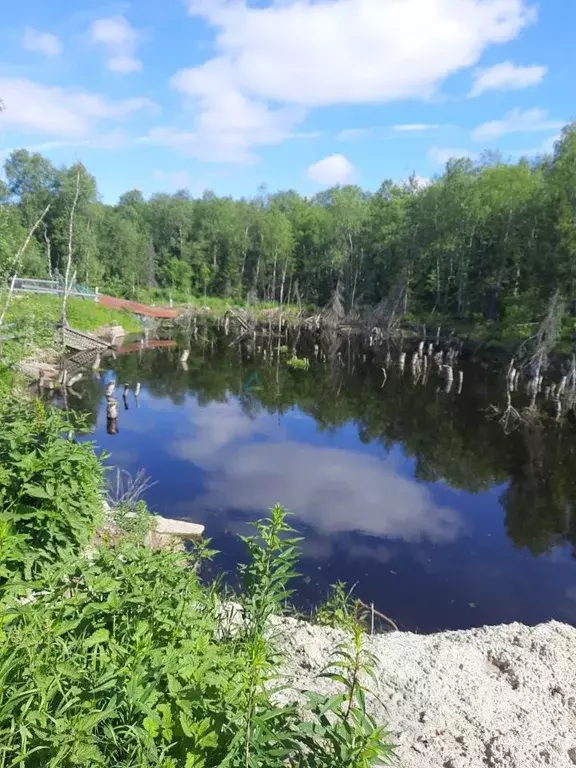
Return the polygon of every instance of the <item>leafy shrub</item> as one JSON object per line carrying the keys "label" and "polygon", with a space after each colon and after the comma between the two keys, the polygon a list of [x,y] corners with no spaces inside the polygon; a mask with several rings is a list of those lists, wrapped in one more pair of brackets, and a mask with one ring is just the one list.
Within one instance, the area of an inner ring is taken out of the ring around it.
{"label": "leafy shrub", "polygon": [[330,586],[330,591],[326,600],[318,606],[312,615],[312,621],[321,626],[327,626],[344,629],[353,629],[358,624],[359,618],[359,606],[352,596],[353,588],[348,588],[344,582],[339,581]]}
{"label": "leafy shrub", "polygon": [[154,519],[149,511],[145,502],[141,500],[139,501],[124,501],[115,506],[112,511],[112,520],[120,535],[129,538],[138,543],[144,543],[147,535],[153,527]]}
{"label": "leafy shrub", "polygon": [[294,369],[303,370],[307,370],[309,366],[309,360],[301,358],[294,356],[286,361],[286,365]]}
{"label": "leafy shrub", "polygon": [[26,541],[24,536],[14,533],[11,525],[6,519],[0,519],[0,583],[13,579],[14,571],[28,568],[31,558],[31,554],[29,549],[26,545]]}
{"label": "leafy shrub", "polygon": [[101,494],[103,469],[90,444],[77,442],[74,438],[75,428],[70,416],[61,411],[46,407],[39,401],[22,403],[10,397],[0,408],[2,427],[0,431],[0,519],[9,522],[13,533],[21,536],[23,556],[19,559],[10,558],[8,568],[26,578],[36,577],[46,565],[62,560],[70,554],[79,552],[88,541],[103,511]]}
{"label": "leafy shrub", "polygon": [[183,555],[145,549],[126,540],[47,572],[32,601],[6,601],[0,612],[0,767],[19,765],[29,768],[266,768],[368,768],[391,758],[385,732],[367,715],[361,678],[370,673],[372,661],[362,650],[360,632],[355,633],[352,647],[341,648],[324,674],[344,689],[340,695],[310,697],[309,712],[303,715],[294,704],[274,705],[272,697],[280,682],[278,670],[279,657],[268,627],[271,614],[282,612],[298,549],[281,507],[275,507],[269,520],[259,522],[254,536],[244,539],[252,558],[242,572],[244,591],[240,620],[230,623],[215,586],[202,586],[194,568],[184,567]]}

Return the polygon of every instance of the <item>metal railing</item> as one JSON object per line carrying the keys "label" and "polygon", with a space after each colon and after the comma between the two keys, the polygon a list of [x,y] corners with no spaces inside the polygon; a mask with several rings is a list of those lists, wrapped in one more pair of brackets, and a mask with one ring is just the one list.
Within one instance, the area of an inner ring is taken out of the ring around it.
{"label": "metal railing", "polygon": [[[15,278],[13,288],[13,292],[25,292],[42,294],[61,295],[64,293],[64,280],[51,280],[20,278]],[[71,288],[69,295],[71,296],[95,300],[98,298],[98,292],[92,292],[84,286],[74,284]]]}

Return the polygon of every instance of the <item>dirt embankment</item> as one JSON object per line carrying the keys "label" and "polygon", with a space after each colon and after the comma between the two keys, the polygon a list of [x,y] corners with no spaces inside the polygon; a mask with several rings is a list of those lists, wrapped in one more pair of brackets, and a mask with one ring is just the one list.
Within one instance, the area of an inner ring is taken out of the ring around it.
{"label": "dirt embankment", "polygon": [[[367,638],[366,645],[377,657],[378,700],[372,698],[369,709],[379,722],[387,724],[397,747],[399,768],[516,768],[574,768],[576,764],[576,628],[554,622],[531,628],[518,624],[423,636],[400,632]],[[329,681],[315,679],[335,647],[345,637],[340,631],[315,627],[289,618],[278,620],[289,657],[285,670],[294,680],[295,688],[327,692],[335,689]]]}

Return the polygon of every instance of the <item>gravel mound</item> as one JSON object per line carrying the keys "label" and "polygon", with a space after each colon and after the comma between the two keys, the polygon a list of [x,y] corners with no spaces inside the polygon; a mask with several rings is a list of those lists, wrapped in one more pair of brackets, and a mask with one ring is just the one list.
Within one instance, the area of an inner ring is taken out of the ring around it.
{"label": "gravel mound", "polygon": [[[382,701],[370,700],[371,711],[378,721],[386,724],[397,746],[398,764],[404,768],[476,768],[504,766],[508,768],[574,768],[576,764],[576,629],[555,621],[532,628],[517,624],[422,636],[402,632],[367,638],[366,645],[377,657],[378,698]],[[291,618],[276,619],[288,657],[285,672],[293,677],[295,688],[325,692],[334,691],[331,681],[315,679],[316,674],[325,666],[334,647],[345,639],[345,634],[337,630],[315,627]]]}

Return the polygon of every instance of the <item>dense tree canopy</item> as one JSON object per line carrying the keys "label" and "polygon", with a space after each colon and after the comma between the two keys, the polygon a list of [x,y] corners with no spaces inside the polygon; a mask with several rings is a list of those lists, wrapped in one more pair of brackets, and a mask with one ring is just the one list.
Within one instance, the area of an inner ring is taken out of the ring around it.
{"label": "dense tree canopy", "polygon": [[347,310],[393,298],[400,308],[416,315],[433,312],[466,318],[501,319],[505,314],[526,322],[538,317],[551,294],[559,288],[571,302],[576,294],[576,126],[567,126],[552,155],[507,164],[495,155],[485,155],[478,164],[466,159],[449,161],[443,174],[426,185],[385,180],[376,193],[368,193],[356,186],[333,187],[309,199],[291,191],[237,200],[208,193],[194,200],[185,189],[173,195],[156,194],[146,201],[138,190],[127,191],[115,206],[100,203],[95,180],[81,164],[57,169],[43,156],[23,150],[14,151],[5,162],[5,180],[0,189],[0,276],[10,273],[12,255],[48,202],[51,211],[37,231],[23,266],[28,275],[42,277],[63,272],[67,248],[68,223],[77,176],[80,171],[80,195],[75,218],[75,267],[78,281],[125,295],[138,295],[143,289],[157,287],[181,296],[211,294],[237,299],[257,299],[325,304],[339,285]]}

